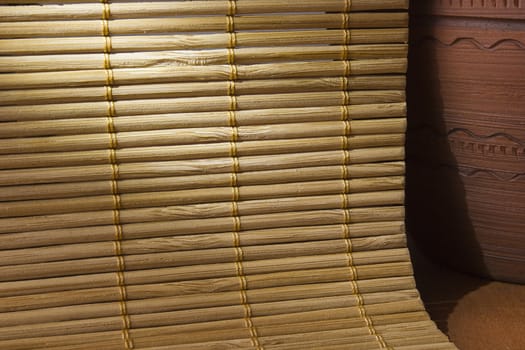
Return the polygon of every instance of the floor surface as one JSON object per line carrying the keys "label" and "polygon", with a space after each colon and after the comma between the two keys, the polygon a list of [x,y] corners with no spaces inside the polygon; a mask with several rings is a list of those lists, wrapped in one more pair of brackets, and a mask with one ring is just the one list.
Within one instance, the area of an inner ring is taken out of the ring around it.
{"label": "floor surface", "polygon": [[454,271],[430,262],[417,251],[414,255],[415,274],[418,288],[431,316],[438,325],[461,350],[525,350],[525,285],[518,285],[487,280]]}

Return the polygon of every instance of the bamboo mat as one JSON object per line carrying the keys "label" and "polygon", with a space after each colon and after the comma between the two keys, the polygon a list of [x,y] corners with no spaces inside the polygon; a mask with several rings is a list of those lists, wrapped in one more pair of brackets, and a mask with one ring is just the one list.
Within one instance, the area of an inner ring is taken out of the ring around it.
{"label": "bamboo mat", "polygon": [[109,1],[0,0],[0,349],[145,349],[149,350],[252,349],[282,350],[305,349],[455,349],[427,317],[415,286],[404,233],[404,184],[405,80],[407,45],[407,0],[279,0]]}

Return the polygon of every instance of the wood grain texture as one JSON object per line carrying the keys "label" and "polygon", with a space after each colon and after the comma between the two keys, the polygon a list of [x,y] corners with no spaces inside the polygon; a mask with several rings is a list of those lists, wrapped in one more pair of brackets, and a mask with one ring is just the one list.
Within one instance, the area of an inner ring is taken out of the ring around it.
{"label": "wood grain texture", "polygon": [[250,0],[110,1],[0,0],[0,265],[0,349],[17,350],[44,348],[52,350],[133,349],[167,350],[228,349],[280,350],[327,349],[400,350],[455,349],[426,315],[414,283],[405,237],[404,149],[407,112],[405,98],[408,40],[408,0]]}

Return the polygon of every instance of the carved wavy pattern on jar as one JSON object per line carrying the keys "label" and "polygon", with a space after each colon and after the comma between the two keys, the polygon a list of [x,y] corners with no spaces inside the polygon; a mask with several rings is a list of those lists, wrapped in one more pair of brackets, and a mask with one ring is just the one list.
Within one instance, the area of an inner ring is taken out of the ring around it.
{"label": "carved wavy pattern on jar", "polygon": [[428,42],[432,42],[438,45],[445,47],[452,47],[462,45],[467,45],[471,47],[486,51],[496,51],[502,49],[509,49],[509,47],[525,50],[525,43],[520,41],[516,39],[500,39],[489,44],[484,44],[477,40],[473,38],[469,37],[459,37],[451,39],[446,41],[432,36],[424,36],[410,44],[414,47],[418,47]]}
{"label": "carved wavy pattern on jar", "polygon": [[432,0],[430,1],[424,0],[413,1],[412,7],[416,14],[421,14],[452,17],[477,19],[481,18],[504,19],[525,19],[525,0]]}
{"label": "carved wavy pattern on jar", "polygon": [[464,177],[470,177],[474,178],[479,177],[488,177],[497,180],[505,182],[512,182],[525,181],[525,173],[516,174],[505,172],[500,172],[491,170],[472,168],[465,168],[461,167],[458,169],[460,175]]}
{"label": "carved wavy pattern on jar", "polygon": [[439,6],[444,7],[450,7],[465,8],[472,9],[470,8],[479,9],[492,9],[496,8],[499,9],[503,8],[504,9],[521,8],[525,8],[525,0],[439,0]]}
{"label": "carved wavy pattern on jar", "polygon": [[458,129],[460,128],[449,131],[448,135],[449,143],[453,149],[464,152],[476,153],[487,156],[498,156],[523,157],[525,162],[525,146],[524,142],[508,134],[501,132],[486,136],[478,135],[467,129]]}

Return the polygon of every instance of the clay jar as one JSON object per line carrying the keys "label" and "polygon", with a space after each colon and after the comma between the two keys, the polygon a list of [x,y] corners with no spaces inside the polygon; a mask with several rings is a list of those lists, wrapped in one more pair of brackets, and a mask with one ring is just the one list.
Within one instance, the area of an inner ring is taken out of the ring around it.
{"label": "clay jar", "polygon": [[408,99],[409,125],[407,144],[407,207],[408,229],[416,242],[428,255],[458,269],[500,280],[525,283],[525,0],[415,0],[412,5],[411,44]]}

